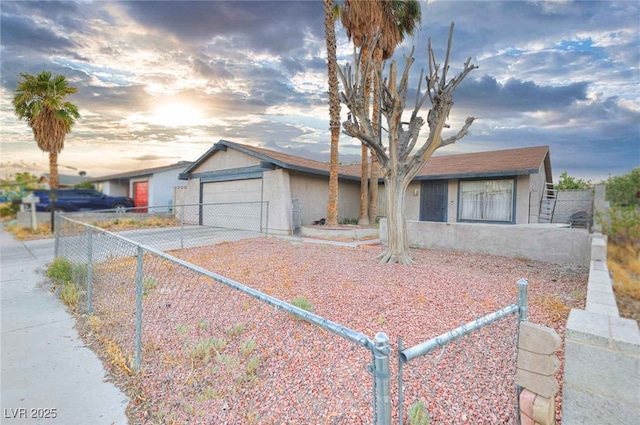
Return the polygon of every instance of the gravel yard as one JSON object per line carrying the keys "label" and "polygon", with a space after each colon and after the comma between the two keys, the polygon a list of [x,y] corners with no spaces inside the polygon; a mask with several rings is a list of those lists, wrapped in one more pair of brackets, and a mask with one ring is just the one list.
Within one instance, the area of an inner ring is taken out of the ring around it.
{"label": "gravel yard", "polygon": [[[145,276],[154,276],[144,298],[143,353],[143,372],[135,377],[116,377],[135,399],[129,411],[132,423],[371,423],[371,377],[366,368],[372,359],[368,350],[258,302],[252,298],[192,272],[160,261],[145,261]],[[552,327],[563,337],[569,308],[584,308],[588,270],[518,259],[436,250],[415,250],[416,266],[382,265],[374,259],[383,249],[378,245],[349,248],[261,238],[177,251],[169,254],[287,302],[304,297],[312,304],[314,313],[373,338],[377,332],[386,332],[395,351],[397,338],[402,337],[405,349],[516,301],[516,283],[521,277],[529,280],[530,321]],[[414,399],[424,401],[435,423],[514,423],[513,371],[515,348],[515,320],[507,319],[473,339],[468,337],[435,360],[417,359],[406,366],[407,397],[405,412]],[[91,329],[103,341],[102,352],[116,371],[113,353],[106,355],[105,338],[119,343],[124,353],[130,352],[132,330],[126,314],[113,315],[113,297],[124,280],[123,259],[115,259],[120,269],[104,264],[96,268],[95,312],[104,321]],[[130,291],[119,292],[118,311],[130,312],[134,307]],[[392,354],[392,400],[397,404],[397,356]],[[557,397],[557,413],[561,408],[560,392]],[[112,279],[121,272],[123,279]]]}

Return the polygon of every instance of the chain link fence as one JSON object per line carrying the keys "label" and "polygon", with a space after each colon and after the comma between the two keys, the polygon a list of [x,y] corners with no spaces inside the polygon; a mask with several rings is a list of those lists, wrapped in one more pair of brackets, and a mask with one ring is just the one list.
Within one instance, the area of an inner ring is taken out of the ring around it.
{"label": "chain link fence", "polygon": [[[55,256],[70,262],[81,294],[77,310],[113,366],[134,377],[143,408],[134,411],[136,423],[271,423],[383,424],[398,423],[403,424],[518,423],[518,404],[515,375],[518,321],[527,320],[526,281],[519,282],[519,302],[416,346],[405,349],[399,339],[397,350],[392,350],[385,334],[377,334],[374,339],[306,311],[303,302],[294,306],[163,252],[177,247],[168,243],[171,238],[184,238],[187,213],[203,218],[200,205],[157,212],[153,208],[130,219],[126,212],[109,219],[104,215],[58,215]],[[134,221],[155,220],[164,215],[170,220],[180,217],[178,232],[162,234],[165,228],[140,229],[126,230],[117,234],[93,224]],[[185,237],[178,247],[197,246]],[[397,360],[397,369],[388,367],[390,356]],[[201,235],[210,226],[196,225]],[[155,247],[140,243],[145,236]],[[397,371],[397,387],[390,378]],[[515,314],[517,320],[505,320]]]}
{"label": "chain link fence", "polygon": [[70,213],[64,215],[78,221],[111,231],[142,244],[164,251],[214,245],[223,242],[268,235],[269,223],[269,202],[244,202],[236,203],[187,204],[176,205],[137,207],[118,210],[110,210]]}
{"label": "chain link fence", "polygon": [[[299,307],[281,301],[152,248],[94,226],[63,216],[58,216],[57,257],[69,261],[72,265],[81,294],[78,308],[112,364],[126,374],[135,374],[140,396],[148,407],[138,420],[153,423],[186,423],[193,420],[209,423],[297,423],[363,424],[379,423],[374,394],[377,363],[388,368],[389,345],[378,344],[364,335],[317,316]],[[376,362],[374,354],[383,360]]]}
{"label": "chain link fence", "polygon": [[515,382],[517,355],[517,338],[519,321],[526,320],[527,304],[527,280],[521,280],[518,284],[518,302],[452,330],[430,340],[409,348],[403,348],[402,338],[398,342],[398,423],[411,425],[442,424],[497,424],[519,424],[519,389]]}

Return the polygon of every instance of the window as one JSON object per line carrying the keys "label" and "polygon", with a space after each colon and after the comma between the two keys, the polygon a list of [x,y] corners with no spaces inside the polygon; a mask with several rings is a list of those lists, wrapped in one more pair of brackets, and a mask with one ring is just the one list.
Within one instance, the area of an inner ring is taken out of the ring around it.
{"label": "window", "polygon": [[461,181],[459,191],[460,204],[458,220],[502,222],[513,222],[514,188],[515,179],[506,179],[502,180]]}

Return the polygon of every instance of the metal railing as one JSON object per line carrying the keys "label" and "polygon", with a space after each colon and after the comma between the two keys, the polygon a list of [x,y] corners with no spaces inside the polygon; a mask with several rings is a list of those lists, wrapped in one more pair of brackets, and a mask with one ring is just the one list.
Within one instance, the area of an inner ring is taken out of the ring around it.
{"label": "metal railing", "polygon": [[138,374],[137,380],[152,408],[147,414],[182,422],[185,418],[201,415],[216,423],[314,423],[320,419],[324,423],[390,423],[389,376],[389,344],[386,335],[378,333],[374,339],[324,318],[129,238],[71,218],[65,215],[58,215],[56,242],[57,257],[65,259],[72,264],[82,295],[78,308],[87,324],[110,357],[110,363],[127,374]]}
{"label": "metal railing", "polygon": [[[521,279],[518,283],[518,304],[512,304],[412,347],[403,348],[401,338],[398,342],[398,418],[401,425],[408,419],[410,423],[426,423],[427,417],[435,423],[477,423],[480,419],[485,423],[519,423],[518,399],[520,390],[515,384],[515,368],[519,322],[528,320],[527,280]],[[498,398],[505,395],[505,388],[507,394],[511,394],[516,399],[506,400],[515,410],[509,415],[499,409],[505,405]],[[512,315],[517,318],[516,323],[508,323],[506,329],[495,325]],[[405,369],[411,361],[414,368],[407,377]],[[405,401],[414,400],[409,409],[405,409]],[[509,369],[512,374],[496,375]]]}

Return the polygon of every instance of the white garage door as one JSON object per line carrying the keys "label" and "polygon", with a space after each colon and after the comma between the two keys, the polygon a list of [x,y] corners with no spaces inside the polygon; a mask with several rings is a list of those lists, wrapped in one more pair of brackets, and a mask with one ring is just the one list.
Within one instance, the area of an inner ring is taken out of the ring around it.
{"label": "white garage door", "polygon": [[260,204],[262,191],[262,179],[246,179],[230,181],[202,183],[202,199],[203,203],[202,214],[202,225],[245,230],[261,231],[262,205]]}

